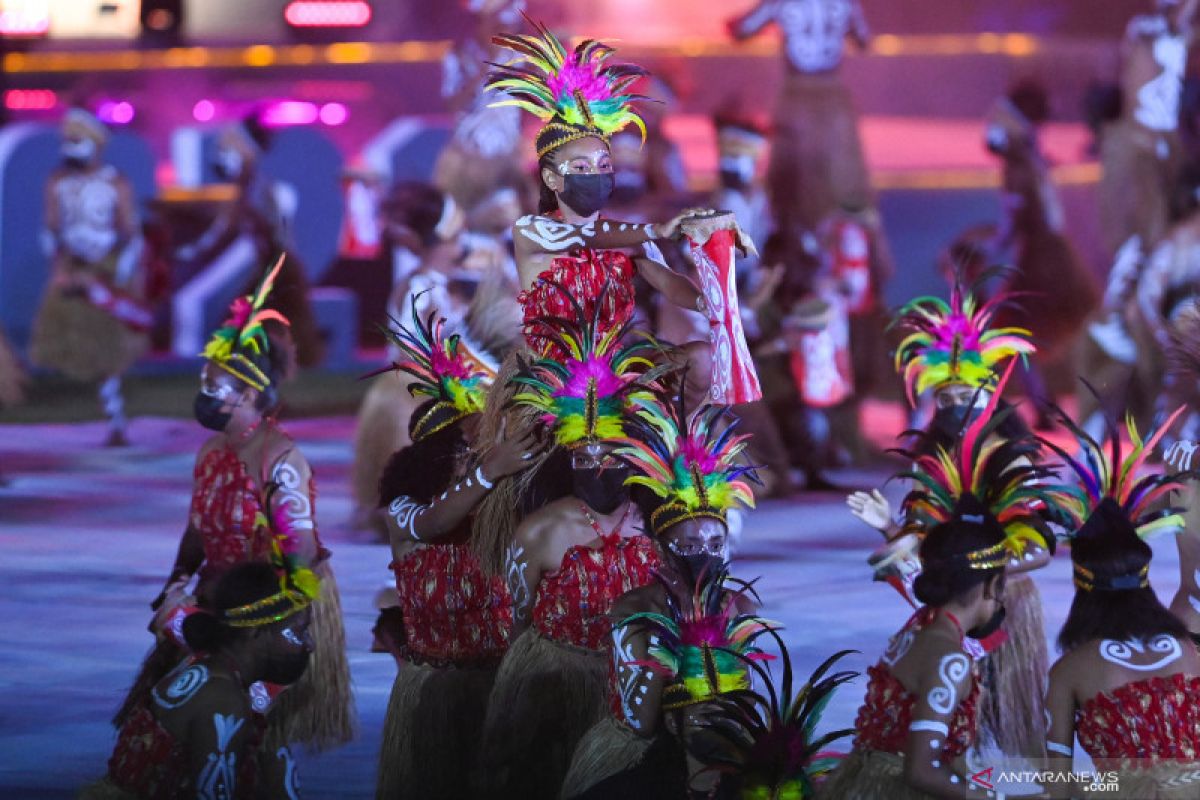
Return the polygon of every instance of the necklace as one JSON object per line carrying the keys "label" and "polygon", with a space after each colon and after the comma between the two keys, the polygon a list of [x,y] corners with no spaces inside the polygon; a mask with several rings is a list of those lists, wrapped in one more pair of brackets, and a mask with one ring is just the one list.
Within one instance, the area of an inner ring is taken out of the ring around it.
{"label": "necklace", "polygon": [[588,522],[593,529],[601,539],[606,541],[618,536],[628,516],[632,503],[627,503],[624,512],[616,525],[609,534],[606,535],[595,518],[591,513],[588,507],[581,502],[580,509]]}

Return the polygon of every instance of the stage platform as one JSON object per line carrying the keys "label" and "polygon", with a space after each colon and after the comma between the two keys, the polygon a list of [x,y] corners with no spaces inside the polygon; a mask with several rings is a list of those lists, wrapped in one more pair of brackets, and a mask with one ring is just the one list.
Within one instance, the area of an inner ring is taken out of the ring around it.
{"label": "stage platform", "polygon": [[[190,421],[139,417],[130,428],[135,445],[122,451],[96,448],[103,432],[98,424],[0,426],[0,467],[9,483],[0,490],[0,586],[0,720],[0,796],[29,800],[72,797],[81,784],[102,774],[114,737],[107,721],[150,644],[148,607],[171,565],[188,508],[193,460],[206,432]],[[906,619],[910,611],[890,588],[872,582],[864,558],[881,542],[877,534],[851,517],[840,494],[821,493],[766,504],[747,516],[733,570],[744,579],[758,577],[767,615],[780,621],[797,666],[805,673],[838,649],[856,649],[847,666],[862,670],[877,659],[888,638]],[[396,665],[388,655],[369,653],[373,594],[389,580],[387,547],[346,528],[350,513],[351,417],[296,419],[287,426],[314,466],[319,489],[317,519],[340,583],[359,717],[359,735],[352,744],[321,756],[300,755],[303,796],[328,800],[371,798],[383,717]],[[1058,632],[1072,596],[1069,563],[1061,552],[1052,565],[1035,576],[1044,598],[1048,641]],[[1177,560],[1172,540],[1155,541],[1154,585],[1164,599],[1177,587]],[[862,678],[835,696],[822,728],[850,726],[866,685]],[[882,444],[899,429],[903,419],[898,406],[871,406],[864,423],[873,440]],[[890,467],[880,464],[871,469],[833,474],[844,486],[880,484]],[[892,484],[885,491],[895,500],[901,487]]]}

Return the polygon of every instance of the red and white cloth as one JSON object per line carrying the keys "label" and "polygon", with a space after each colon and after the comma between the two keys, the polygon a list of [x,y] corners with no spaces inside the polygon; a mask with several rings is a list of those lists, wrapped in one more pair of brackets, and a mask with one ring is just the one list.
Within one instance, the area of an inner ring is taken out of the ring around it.
{"label": "red and white cloth", "polygon": [[735,216],[731,212],[712,216],[685,220],[681,227],[689,242],[692,257],[697,269],[709,319],[712,371],[709,399],[716,404],[731,405],[759,400],[762,396],[761,387],[743,330],[735,280],[734,257],[735,244],[753,251],[753,244],[737,227]]}

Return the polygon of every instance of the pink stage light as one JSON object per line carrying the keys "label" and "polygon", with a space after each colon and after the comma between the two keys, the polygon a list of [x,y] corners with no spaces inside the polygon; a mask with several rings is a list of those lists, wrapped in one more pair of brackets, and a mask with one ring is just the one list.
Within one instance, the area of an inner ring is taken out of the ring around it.
{"label": "pink stage light", "polygon": [[215,105],[209,100],[205,99],[197,102],[193,107],[192,113],[195,120],[199,122],[210,122],[215,116]]}
{"label": "pink stage light", "polygon": [[15,37],[39,37],[48,34],[50,24],[49,3],[45,0],[0,0],[0,36]]}
{"label": "pink stage light", "polygon": [[100,105],[97,111],[97,117],[105,123],[115,125],[127,125],[134,119],[135,110],[132,104],[126,101],[106,101]]}
{"label": "pink stage light", "polygon": [[53,109],[58,103],[57,94],[51,90],[34,90],[17,89],[4,92],[4,107],[10,110],[37,111]]}
{"label": "pink stage light", "polygon": [[330,126],[339,126],[346,122],[348,115],[348,110],[344,104],[333,102],[324,104],[320,109],[319,114],[320,121],[324,124]]}
{"label": "pink stage light", "polygon": [[268,127],[278,127],[313,124],[318,120],[319,116],[318,108],[314,103],[288,100],[279,102],[266,109],[261,118],[261,123]]}
{"label": "pink stage light", "polygon": [[299,28],[326,27],[353,28],[366,26],[372,18],[372,6],[365,0],[294,0],[285,7],[284,17],[289,25]]}

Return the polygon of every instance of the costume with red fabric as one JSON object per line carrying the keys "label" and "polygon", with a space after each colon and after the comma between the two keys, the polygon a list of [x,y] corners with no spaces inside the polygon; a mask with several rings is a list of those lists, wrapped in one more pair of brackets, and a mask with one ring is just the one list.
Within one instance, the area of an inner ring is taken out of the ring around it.
{"label": "costume with red fabric", "polygon": [[1094,760],[1121,759],[1142,759],[1156,761],[1166,759],[1193,761],[1200,759],[1200,709],[1194,701],[1200,691],[1200,677],[1178,674],[1167,677],[1155,677],[1126,684],[1110,692],[1097,695],[1084,703],[1077,713],[1076,731],[1080,744]]}
{"label": "costume with red fabric", "polygon": [[[518,300],[523,310],[524,333],[530,348],[544,355],[566,356],[538,333],[534,320],[540,317],[576,319],[576,312],[571,299],[583,306],[586,318],[592,318],[606,283],[610,287],[603,299],[602,332],[622,326],[632,317],[634,310],[634,283],[635,267],[631,258],[622,251],[579,249],[571,255],[553,259],[551,268],[540,273],[532,287],[519,293]],[[564,287],[569,297],[553,285]]]}

